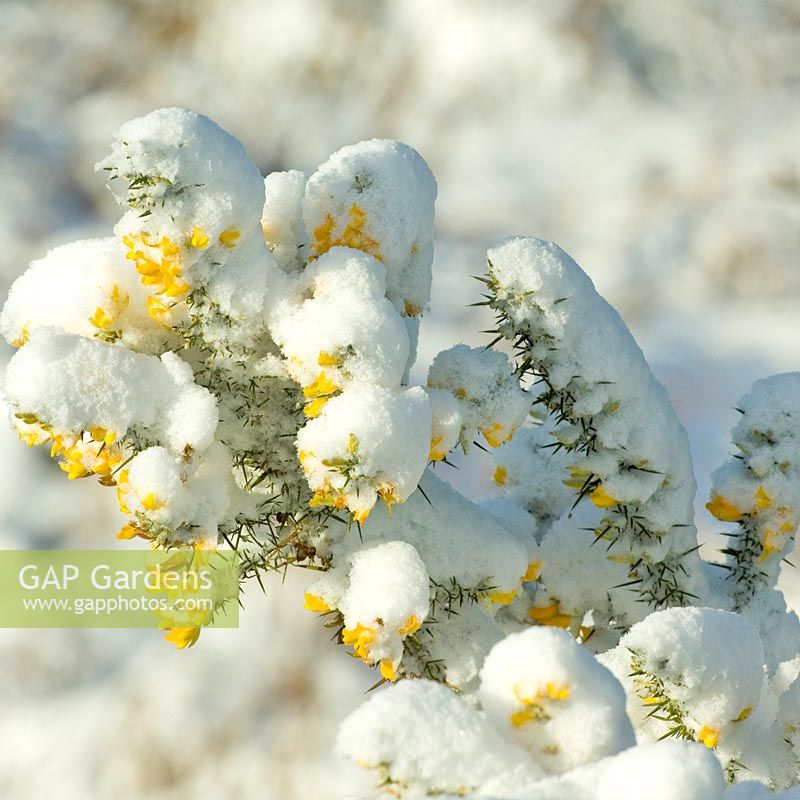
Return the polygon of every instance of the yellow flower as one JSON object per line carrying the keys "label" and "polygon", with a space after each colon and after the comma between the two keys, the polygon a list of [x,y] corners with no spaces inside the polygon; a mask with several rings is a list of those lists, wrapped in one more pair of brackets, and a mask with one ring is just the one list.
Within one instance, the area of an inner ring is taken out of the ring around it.
{"label": "yellow flower", "polygon": [[179,251],[178,245],[174,243],[166,236],[162,236],[158,246],[164,258],[172,258],[178,255]]}
{"label": "yellow flower", "polygon": [[79,479],[88,475],[90,471],[78,460],[68,459],[59,463],[59,467],[66,473],[69,480]]}
{"label": "yellow flower", "polygon": [[376,636],[376,630],[358,623],[355,628],[344,628],[342,632],[342,640],[345,645],[353,646],[355,654],[364,661],[368,661],[368,645],[372,643]]}
{"label": "yellow flower", "polygon": [[150,317],[155,321],[162,324],[168,324],[170,309],[164,302],[157,297],[152,295],[147,297],[146,302],[146,309]]}
{"label": "yellow flower", "polygon": [[331,610],[327,603],[319,596],[308,593],[304,593],[304,606],[306,610],[318,613],[325,613]]}
{"label": "yellow flower", "polygon": [[530,708],[523,708],[523,709],[513,712],[510,717],[510,721],[515,728],[518,728],[540,717]]}
{"label": "yellow flower", "polygon": [[441,447],[443,440],[443,435],[436,435],[431,438],[428,460],[431,461],[438,461],[444,459],[446,454]]}
{"label": "yellow flower", "polygon": [[345,507],[345,498],[340,492],[332,490],[330,487],[324,487],[315,491],[309,501],[309,507],[317,507],[332,506],[340,509]]}
{"label": "yellow flower", "polygon": [[175,627],[169,628],[164,640],[174,643],[177,649],[183,649],[187,647],[192,647],[198,640],[200,633],[200,628],[197,626],[190,626],[188,627]]}
{"label": "yellow flower", "polygon": [[114,432],[102,427],[93,427],[89,429],[90,435],[95,442],[103,442],[108,445],[112,445],[117,439],[117,434]]}
{"label": "yellow flower", "polygon": [[514,727],[520,727],[530,722],[547,720],[549,716],[543,707],[546,700],[562,702],[568,699],[570,695],[570,687],[566,684],[561,684],[554,681],[549,681],[542,687],[535,688],[518,686],[514,686],[514,694],[517,701],[524,707],[510,714],[510,721]]}
{"label": "yellow flower", "polygon": [[154,493],[150,492],[140,499],[140,503],[145,510],[150,512],[158,510],[166,505],[164,501],[158,498]]}
{"label": "yellow flower", "polygon": [[203,249],[208,247],[209,241],[208,237],[200,227],[194,227],[191,234],[190,241],[190,247],[198,249]]}
{"label": "yellow flower", "polygon": [[129,485],[129,469],[122,469],[119,474],[117,480],[117,500],[121,512],[125,514],[129,514],[131,513],[127,505],[126,496]]}
{"label": "yellow flower", "polygon": [[125,524],[114,537],[121,540],[128,540],[140,536],[143,532],[138,528],[131,524]]}
{"label": "yellow flower", "polygon": [[15,421],[15,427],[18,437],[29,447],[35,446],[46,443],[52,437],[52,432],[49,426],[36,422],[26,423],[21,420]]}
{"label": "yellow flower", "polygon": [[[137,271],[140,275],[142,284],[152,288],[157,295],[166,294],[170,297],[177,297],[188,291],[191,287],[187,282],[178,280],[181,275],[181,267],[177,260],[181,249],[167,237],[163,237],[157,246],[140,237],[144,245],[149,248],[149,252],[136,248],[136,239],[132,237],[122,237],[129,249],[126,258],[135,262]],[[193,234],[192,239],[199,241]]]}
{"label": "yellow flower", "polygon": [[772,499],[766,491],[763,486],[759,486],[755,495],[755,507],[759,510],[764,510],[770,507],[772,503]]}
{"label": "yellow flower", "polygon": [[359,444],[357,436],[351,432],[348,437],[347,451],[350,456],[356,456],[357,454]]}
{"label": "yellow flower", "polygon": [[499,605],[508,605],[514,600],[517,595],[516,589],[508,592],[493,591],[488,594],[488,598],[490,602]]}
{"label": "yellow flower", "polygon": [[708,748],[713,749],[718,743],[720,734],[718,730],[708,725],[703,725],[697,735],[697,741],[702,743]]}
{"label": "yellow flower", "polygon": [[705,505],[708,511],[719,520],[729,522],[735,522],[740,520],[744,513],[734,504],[722,495],[717,494],[713,494],[711,500]]}
{"label": "yellow flower", "polygon": [[89,318],[89,322],[94,326],[100,329],[107,329],[113,324],[114,320],[113,316],[100,307],[97,307],[92,317]]}
{"label": "yellow flower", "polygon": [[330,397],[318,397],[307,404],[304,408],[304,413],[307,418],[315,418],[319,416]]}
{"label": "yellow flower", "polygon": [[383,659],[380,663],[380,672],[382,677],[386,680],[393,682],[397,680],[397,675],[395,666],[389,659]]}
{"label": "yellow flower", "polygon": [[564,684],[559,685],[554,682],[548,682],[546,685],[547,696],[552,700],[562,701],[568,699],[570,692],[570,687]]}
{"label": "yellow flower", "polygon": [[19,348],[25,345],[29,341],[30,333],[28,324],[24,325],[19,334],[16,338],[11,341],[11,346]]}
{"label": "yellow flower", "polygon": [[348,221],[338,238],[333,236],[337,223],[332,214],[328,213],[325,218],[324,222],[313,231],[313,239],[311,246],[315,257],[322,255],[333,247],[338,246],[350,247],[368,253],[377,259],[382,260],[379,243],[364,231],[367,221],[367,214],[359,205],[353,204],[347,213]]}
{"label": "yellow flower", "polygon": [[780,534],[768,529],[764,531],[762,539],[762,551],[758,559],[759,562],[764,562],[773,554],[778,554],[782,551]]}
{"label": "yellow flower", "polygon": [[662,702],[662,698],[657,696],[651,696],[653,695],[642,698],[643,705],[656,705]]}
{"label": "yellow flower", "polygon": [[364,524],[368,518],[371,511],[375,504],[372,504],[361,508],[353,508],[349,509],[353,512],[353,517],[356,522],[360,524]]}
{"label": "yellow flower", "polygon": [[219,235],[218,240],[224,247],[229,248],[235,247],[237,241],[240,237],[240,231],[233,227],[232,227],[225,230]]}
{"label": "yellow flower", "polygon": [[57,434],[53,436],[53,443],[51,447],[50,454],[51,458],[66,452],[66,450],[74,445],[77,437],[66,434]]}
{"label": "yellow flower", "polygon": [[93,316],[89,318],[91,324],[101,330],[107,330],[111,327],[128,305],[129,301],[129,297],[128,293],[121,289],[118,285],[114,284],[110,294],[107,308],[99,306],[95,309]]}
{"label": "yellow flower", "polygon": [[318,356],[317,361],[318,365],[323,367],[327,366],[340,367],[342,364],[342,358],[338,354],[321,351]]}
{"label": "yellow flower", "polygon": [[421,623],[415,614],[412,614],[404,624],[400,628],[398,632],[403,636],[409,635],[417,631],[421,627]]}
{"label": "yellow flower", "polygon": [[593,504],[599,508],[604,509],[610,508],[618,504],[618,500],[608,493],[602,485],[601,485],[589,494],[589,498]]}
{"label": "yellow flower", "polygon": [[553,601],[549,605],[541,607],[534,606],[529,610],[528,615],[531,620],[542,625],[567,628],[571,625],[572,617],[561,613],[558,601]]}
{"label": "yellow flower", "polygon": [[498,465],[495,469],[493,475],[493,479],[495,483],[499,486],[505,486],[507,481],[507,470],[503,465]]}
{"label": "yellow flower", "polygon": [[525,573],[520,580],[523,582],[537,581],[541,575],[542,563],[541,561],[534,561],[529,564]]}
{"label": "yellow flower", "polygon": [[392,506],[398,503],[399,501],[396,494],[396,487],[387,483],[377,487],[377,492],[386,505],[391,517]]}
{"label": "yellow flower", "polygon": [[304,396],[309,399],[317,397],[330,395],[337,391],[339,387],[328,377],[324,371],[319,374],[315,381],[304,388],[303,391]]}
{"label": "yellow flower", "polygon": [[497,448],[507,441],[511,439],[512,435],[507,436],[503,435],[505,427],[501,422],[496,422],[481,431],[484,437],[491,447]]}
{"label": "yellow flower", "polygon": [[92,428],[97,437],[87,430],[89,439],[68,435],[58,435],[53,437],[51,456],[62,455],[64,459],[59,465],[62,470],[66,472],[70,480],[80,478],[92,473],[103,476],[106,480],[106,486],[112,483],[110,476],[114,469],[122,460],[122,451],[106,441],[106,437],[113,440],[116,436],[103,428]]}

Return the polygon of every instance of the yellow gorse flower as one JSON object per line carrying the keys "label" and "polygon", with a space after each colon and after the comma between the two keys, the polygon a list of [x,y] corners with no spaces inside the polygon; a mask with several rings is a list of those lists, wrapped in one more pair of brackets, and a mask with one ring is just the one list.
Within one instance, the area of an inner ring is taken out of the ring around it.
{"label": "yellow gorse flower", "polygon": [[331,397],[328,396],[321,397],[318,397],[307,404],[304,408],[304,413],[307,418],[312,419],[318,417],[321,413],[325,405]]}
{"label": "yellow gorse flower", "polygon": [[338,367],[342,366],[343,360],[337,353],[329,353],[322,350],[318,355],[317,362],[319,366],[325,367],[327,366]]}
{"label": "yellow gorse flower", "polygon": [[170,627],[165,637],[166,641],[174,643],[177,649],[181,650],[194,645],[198,640],[200,633],[200,626],[189,626],[187,627]]}
{"label": "yellow gorse flower", "polygon": [[543,687],[539,687],[533,690],[529,687],[518,686],[514,687],[514,694],[517,701],[523,706],[510,714],[510,721],[514,727],[520,727],[530,722],[545,721],[551,717],[545,707],[547,701],[564,702],[570,697],[570,687],[566,684],[562,684],[555,681],[548,681]]}
{"label": "yellow gorse flower", "polygon": [[446,454],[444,450],[441,446],[443,442],[443,435],[436,435],[431,437],[430,444],[429,455],[428,457],[429,461],[436,461],[443,460]]}
{"label": "yellow gorse flower", "polygon": [[354,652],[358,657],[365,661],[369,661],[368,647],[374,640],[376,636],[376,631],[372,628],[363,625],[360,623],[353,628],[344,628],[342,632],[342,640],[345,645],[353,646]]}
{"label": "yellow gorse flower", "polygon": [[601,485],[589,494],[589,498],[593,504],[599,508],[604,509],[611,508],[618,504],[618,500],[608,493],[606,489]]}
{"label": "yellow gorse flower", "polygon": [[421,626],[421,622],[414,613],[413,613],[398,631],[403,636],[409,635],[419,630]]}
{"label": "yellow gorse flower", "polygon": [[525,573],[520,580],[523,582],[528,582],[537,581],[541,575],[542,565],[542,561],[534,561],[529,563]]}
{"label": "yellow gorse flower", "polygon": [[508,592],[496,591],[490,592],[487,596],[490,602],[497,605],[507,605],[513,602],[517,595],[517,590],[508,591]]}
{"label": "yellow gorse flower", "polygon": [[500,422],[496,422],[481,431],[488,444],[496,449],[506,442],[510,441],[513,437],[514,432],[513,430],[506,434],[504,425]]}
{"label": "yellow gorse flower", "polygon": [[47,425],[41,423],[34,419],[29,422],[18,418],[14,420],[15,430],[20,440],[24,442],[28,447],[37,446],[50,441],[52,434],[52,429]]}
{"label": "yellow gorse flower", "polygon": [[35,414],[18,414],[15,419],[15,427],[19,438],[29,446],[51,443],[50,454],[52,458],[60,457],[59,468],[67,474],[70,481],[94,474],[98,474],[106,485],[113,485],[112,473],[121,462],[123,457],[121,449],[115,445],[117,433],[101,427],[91,427],[79,434],[67,433],[56,433],[51,426],[38,420]]}
{"label": "yellow gorse flower", "polygon": [[365,232],[367,221],[367,214],[359,205],[353,204],[347,212],[347,221],[339,236],[335,235],[335,231],[338,225],[336,220],[332,214],[328,213],[325,218],[324,222],[313,231],[313,239],[311,246],[315,258],[319,257],[332,248],[338,246],[350,247],[364,252],[382,261],[379,243]]}
{"label": "yellow gorse flower", "polygon": [[11,346],[18,348],[24,346],[29,341],[30,333],[28,323],[22,327],[20,332],[16,338],[11,341]]}
{"label": "yellow gorse flower", "polygon": [[114,283],[108,301],[105,305],[96,307],[94,314],[89,319],[90,323],[101,331],[109,331],[129,304],[129,294]]}
{"label": "yellow gorse flower", "polygon": [[529,618],[534,622],[541,625],[568,628],[572,621],[572,616],[561,613],[558,601],[553,601],[549,605],[540,607],[536,606],[532,607],[528,613]]}
{"label": "yellow gorse flower", "polygon": [[326,613],[330,611],[330,608],[323,598],[308,592],[304,594],[304,609],[317,613]]}
{"label": "yellow gorse flower", "polygon": [[715,517],[721,521],[732,522],[740,521],[744,513],[734,504],[722,495],[715,494],[706,505],[707,510]]}
{"label": "yellow gorse flower", "polygon": [[720,732],[716,729],[707,725],[703,725],[700,729],[697,735],[697,741],[702,743],[710,749],[715,748],[719,740]]}
{"label": "yellow gorse flower", "polygon": [[241,235],[238,229],[232,227],[225,230],[219,235],[218,240],[220,244],[227,248],[235,247],[237,242]]}
{"label": "yellow gorse flower", "polygon": [[[153,290],[156,295],[164,295],[177,299],[189,291],[190,286],[185,280],[181,280],[182,266],[180,262],[181,249],[165,235],[158,243],[153,243],[146,234],[123,236],[123,242],[128,248],[127,259],[134,261],[142,283]],[[190,241],[196,240],[194,231]],[[149,312],[153,315],[149,307]]]}
{"label": "yellow gorse flower", "polygon": [[203,249],[208,247],[209,241],[208,237],[202,229],[198,227],[193,228],[190,238],[189,246],[196,249]]}
{"label": "yellow gorse flower", "polygon": [[303,388],[303,393],[305,397],[309,399],[322,396],[327,396],[337,392],[339,388],[327,375],[323,370],[318,376],[316,380],[307,386]]}

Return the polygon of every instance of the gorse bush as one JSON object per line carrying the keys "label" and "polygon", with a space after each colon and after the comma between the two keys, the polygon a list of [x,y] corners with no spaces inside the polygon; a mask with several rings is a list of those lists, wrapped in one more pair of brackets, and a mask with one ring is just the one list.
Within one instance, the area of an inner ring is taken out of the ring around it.
{"label": "gorse bush", "polygon": [[[317,572],[304,601],[345,646],[393,685],[376,693],[343,724],[338,748],[371,770],[390,793],[522,798],[758,798],[800,781],[800,624],[776,586],[781,563],[793,546],[800,502],[800,373],[760,380],[740,402],[734,456],[715,472],[708,510],[731,527],[721,562],[702,561],[692,514],[695,487],[686,433],[627,328],[574,261],[553,244],[532,238],[512,238],[489,251],[479,302],[496,314],[496,328],[485,349],[457,345],[435,356],[424,387],[408,385],[420,320],[430,298],[435,181],[423,159],[407,145],[379,139],[342,148],[309,177],[295,170],[262,177],[239,143],[206,117],[166,108],[123,125],[101,167],[120,203],[128,207],[110,239],[80,241],[50,251],[14,283],[0,318],[2,333],[18,350],[8,366],[5,386],[18,436],[29,445],[46,445],[70,480],[93,477],[114,490],[128,522],[116,536],[143,539],[157,548],[236,548],[244,581],[296,566]],[[490,448],[500,496],[478,506],[440,478],[451,451]],[[208,614],[170,621],[166,637],[181,648],[195,644]]]}

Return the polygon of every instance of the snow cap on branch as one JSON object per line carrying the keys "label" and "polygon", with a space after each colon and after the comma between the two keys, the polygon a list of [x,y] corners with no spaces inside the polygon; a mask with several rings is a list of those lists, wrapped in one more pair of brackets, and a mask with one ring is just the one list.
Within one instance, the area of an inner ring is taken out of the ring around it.
{"label": "snow cap on branch", "polygon": [[305,225],[311,236],[310,252],[312,256],[319,256],[336,246],[346,246],[366,252],[384,263],[387,269],[388,297],[400,313],[415,318],[425,310],[430,298],[434,206],[437,192],[436,182],[426,163],[414,149],[400,142],[374,139],[345,147],[335,153],[310,176],[306,185],[303,205]]}
{"label": "snow cap on branch", "polygon": [[462,343],[439,353],[429,367],[427,383],[430,388],[449,391],[457,400],[461,414],[461,430],[458,439],[466,453],[479,432],[492,447],[498,447],[512,438],[515,432],[526,419],[531,403],[531,398],[519,385],[519,381],[507,356],[497,351],[483,348],[471,348]]}

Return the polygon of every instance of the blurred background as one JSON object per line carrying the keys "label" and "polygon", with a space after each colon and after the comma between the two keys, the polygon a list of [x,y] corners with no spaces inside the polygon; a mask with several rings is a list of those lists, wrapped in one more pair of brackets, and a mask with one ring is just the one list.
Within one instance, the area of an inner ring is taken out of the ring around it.
{"label": "blurred background", "polygon": [[[800,9],[798,0],[435,0],[0,0],[0,291],[49,247],[83,236],[108,235],[120,212],[94,168],[121,122],[161,106],[178,104],[209,115],[241,140],[263,172],[294,167],[309,171],[343,144],[374,137],[401,138],[422,152],[438,179],[437,248],[432,307],[422,324],[417,380],[437,350],[459,341],[482,344],[486,319],[465,305],[476,300],[487,246],[508,234],[531,234],[556,241],[574,256],[628,322],[690,432],[698,482],[697,516],[707,558],[713,551],[715,525],[704,508],[710,471],[726,456],[735,403],[756,377],[800,368]],[[249,592],[240,630],[207,632],[191,651],[177,652],[153,631],[0,631],[0,794],[4,798],[259,798],[324,800],[364,793],[365,779],[332,755],[336,727],[376,678],[327,642],[328,634],[302,607],[303,575]],[[23,448],[5,428],[0,435],[0,547],[110,547],[121,521],[109,495],[90,482],[67,483],[42,452]],[[490,494],[489,465],[480,452],[447,477],[474,498]],[[797,572],[785,576],[792,605],[800,603]]]}

